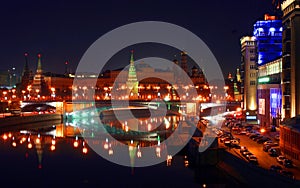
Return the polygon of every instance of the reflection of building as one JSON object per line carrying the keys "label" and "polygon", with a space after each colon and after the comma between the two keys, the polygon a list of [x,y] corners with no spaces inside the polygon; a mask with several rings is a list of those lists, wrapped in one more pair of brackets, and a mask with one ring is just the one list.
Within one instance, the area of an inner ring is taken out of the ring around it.
{"label": "reflection of building", "polygon": [[241,81],[242,79],[241,93],[243,96],[243,109],[247,111],[256,111],[257,107],[256,90],[256,73],[257,75],[256,66],[256,42],[255,37],[247,36],[241,38],[241,51],[242,55],[241,64]]}
{"label": "reflection of building", "polygon": [[267,126],[274,125],[278,125],[280,117],[281,111],[281,98],[282,100],[281,93],[281,76],[282,58],[280,58],[258,67],[258,84],[257,88],[258,104],[258,118],[262,126]]}
{"label": "reflection of building", "polygon": [[300,84],[300,52],[299,54],[300,48],[300,0],[287,0],[282,3],[283,17],[282,21],[283,25],[283,34],[282,32],[283,40],[282,78],[282,94],[283,96],[282,100],[283,108],[282,114],[283,118],[288,118],[293,117],[300,114],[300,96],[299,92]]}

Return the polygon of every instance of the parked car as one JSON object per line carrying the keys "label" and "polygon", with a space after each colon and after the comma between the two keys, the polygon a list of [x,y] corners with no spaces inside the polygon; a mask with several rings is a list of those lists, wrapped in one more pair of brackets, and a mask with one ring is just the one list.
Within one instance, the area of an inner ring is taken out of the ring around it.
{"label": "parked car", "polygon": [[269,141],[266,141],[262,144],[266,145],[273,144],[273,141],[271,140],[267,140]]}
{"label": "parked car", "polygon": [[258,145],[259,144],[261,144],[271,139],[267,137],[263,137],[257,140]]}
{"label": "parked car", "polygon": [[237,134],[242,135],[246,135],[247,131],[246,133],[246,130],[242,130]]}
{"label": "parked car", "polygon": [[282,175],[293,179],[295,178],[293,173],[289,171],[283,170],[281,172]]}
{"label": "parked car", "polygon": [[283,161],[283,165],[288,168],[292,168],[293,167],[293,163],[292,160],[288,159],[286,159]]}
{"label": "parked car", "polygon": [[268,152],[268,150],[273,146],[269,145],[264,145],[263,147],[263,151]]}
{"label": "parked car", "polygon": [[258,136],[251,139],[254,141],[256,141],[264,137],[261,135]]}
{"label": "parked car", "polygon": [[224,141],[224,145],[227,146],[231,146],[231,140],[229,139],[227,139]]}
{"label": "parked car", "polygon": [[258,133],[253,133],[255,134],[252,134],[248,137],[251,139],[255,138],[261,135]]}
{"label": "parked car", "polygon": [[254,164],[258,164],[258,160],[256,156],[252,155],[248,156],[249,163],[250,162]]}
{"label": "parked car", "polygon": [[281,155],[276,158],[278,163],[280,164],[284,164],[283,163],[286,158],[287,157]]}
{"label": "parked car", "polygon": [[242,154],[245,158],[247,155],[251,155],[253,154],[249,151],[244,151],[246,152],[242,152]]}
{"label": "parked car", "polygon": [[240,154],[241,153],[248,151],[247,147],[243,146],[241,146],[240,150]]}
{"label": "parked car", "polygon": [[283,170],[281,166],[277,165],[271,165],[270,169],[269,170],[274,172],[279,173]]}
{"label": "parked car", "polygon": [[230,137],[228,136],[224,136],[220,138],[220,142],[223,143],[228,140],[230,140]]}
{"label": "parked car", "polygon": [[279,156],[279,153],[277,149],[275,148],[270,148],[268,151],[269,155],[273,157],[275,157]]}
{"label": "parked car", "polygon": [[229,141],[231,142],[231,144],[230,142],[231,146],[235,147],[239,146],[240,142],[238,140],[234,139]]}

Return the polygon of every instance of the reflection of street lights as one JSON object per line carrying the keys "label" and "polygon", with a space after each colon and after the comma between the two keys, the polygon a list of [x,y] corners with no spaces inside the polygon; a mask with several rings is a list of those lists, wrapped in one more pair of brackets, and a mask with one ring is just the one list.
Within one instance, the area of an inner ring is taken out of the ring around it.
{"label": "reflection of street lights", "polygon": [[37,89],[35,91],[37,95],[38,100],[40,97],[39,93],[40,91],[41,90]]}
{"label": "reflection of street lights", "polygon": [[55,88],[53,87],[51,87],[52,94],[51,95],[54,101],[55,97]]}
{"label": "reflection of street lights", "polygon": [[5,100],[7,100],[6,94],[8,93],[5,91],[3,91],[4,99]]}

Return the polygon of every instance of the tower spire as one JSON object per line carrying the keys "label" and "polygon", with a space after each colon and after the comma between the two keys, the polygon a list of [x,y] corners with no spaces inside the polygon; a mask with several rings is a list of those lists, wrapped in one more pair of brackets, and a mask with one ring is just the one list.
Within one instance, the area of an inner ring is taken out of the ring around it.
{"label": "tower spire", "polygon": [[28,60],[28,54],[26,51],[24,54],[25,59],[25,63],[23,72],[25,72],[29,71]]}
{"label": "tower spire", "polygon": [[130,63],[134,63],[134,56],[133,53],[134,55],[134,50],[131,50],[131,54]]}
{"label": "tower spire", "polygon": [[134,63],[133,49],[131,52],[130,63],[130,65],[128,73],[128,78],[126,84],[131,96],[132,97],[136,98],[138,95],[138,83],[139,83],[137,79],[136,69]]}
{"label": "tower spire", "polygon": [[41,54],[38,54],[38,60],[37,73],[42,73],[42,69],[41,58]]}

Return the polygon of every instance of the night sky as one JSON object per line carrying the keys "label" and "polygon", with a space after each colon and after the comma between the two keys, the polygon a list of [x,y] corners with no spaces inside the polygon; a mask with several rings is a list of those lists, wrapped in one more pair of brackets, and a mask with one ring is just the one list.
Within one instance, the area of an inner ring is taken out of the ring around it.
{"label": "night sky", "polygon": [[[36,55],[42,52],[42,58],[43,70],[58,73],[64,73],[65,69],[64,61],[69,61],[69,66],[72,71],[76,71],[76,67],[82,56],[89,46],[96,40],[104,34],[117,27],[134,22],[141,21],[160,21],[169,22],[183,27],[191,31],[201,38],[209,47],[216,57],[224,73],[233,72],[240,63],[240,43],[239,39],[244,35],[250,35],[252,32],[252,27],[256,20],[263,18],[264,13],[271,12],[272,8],[272,0],[242,0],[244,1],[230,0],[203,1],[198,0],[192,1],[188,0],[184,1],[133,0],[82,1],[74,0],[46,1],[21,0],[17,1],[9,1],[1,2],[0,11],[0,44],[1,52],[0,54],[1,70],[6,70],[14,66],[20,73],[24,65],[24,52],[29,52],[29,65],[32,70],[36,69],[37,60]],[[120,57],[118,63],[112,68],[116,68],[129,64],[129,52],[128,56]],[[143,58],[142,53],[139,53],[139,49],[134,49],[136,59]],[[173,59],[169,54],[165,54],[166,59]],[[164,56],[164,53],[157,56]]]}

